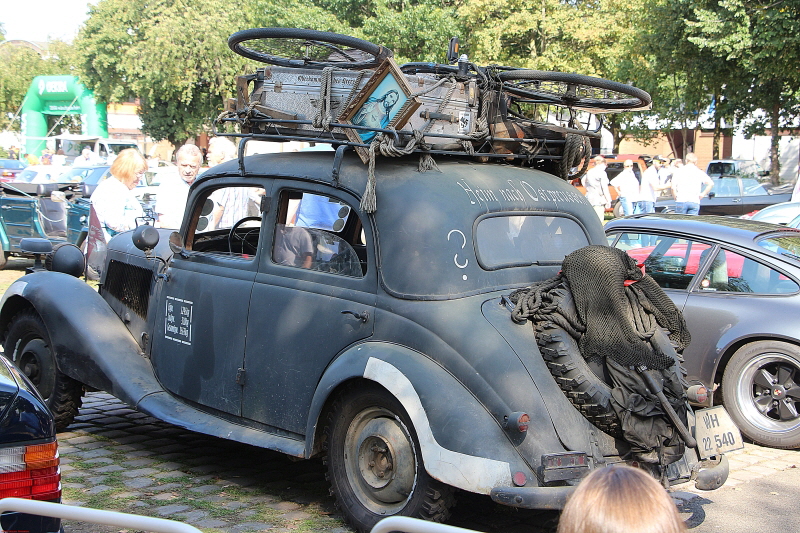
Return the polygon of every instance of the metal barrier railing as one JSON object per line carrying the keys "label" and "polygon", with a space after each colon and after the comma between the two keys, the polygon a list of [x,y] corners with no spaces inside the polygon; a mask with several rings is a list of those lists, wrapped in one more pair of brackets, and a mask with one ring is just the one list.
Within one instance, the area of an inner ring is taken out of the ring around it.
{"label": "metal barrier railing", "polygon": [[377,523],[372,529],[370,533],[388,533],[397,531],[407,533],[477,533],[476,531],[423,520],[404,516],[392,516],[384,519]]}
{"label": "metal barrier railing", "polygon": [[70,505],[16,498],[2,498],[0,502],[0,513],[12,511],[23,513],[113,526],[157,533],[201,533],[200,530],[188,524],[171,520],[118,512],[79,507]]}

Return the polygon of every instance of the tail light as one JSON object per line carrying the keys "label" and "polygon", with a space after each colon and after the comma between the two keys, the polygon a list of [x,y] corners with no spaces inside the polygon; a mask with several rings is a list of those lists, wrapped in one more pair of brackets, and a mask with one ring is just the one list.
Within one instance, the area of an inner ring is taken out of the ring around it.
{"label": "tail light", "polygon": [[516,431],[520,433],[524,433],[528,431],[529,428],[530,418],[527,413],[519,412],[514,412],[504,417],[504,428],[508,430]]}
{"label": "tail light", "polygon": [[11,447],[0,449],[0,498],[13,497],[41,500],[58,500],[61,496],[61,479],[57,441],[46,444]]}

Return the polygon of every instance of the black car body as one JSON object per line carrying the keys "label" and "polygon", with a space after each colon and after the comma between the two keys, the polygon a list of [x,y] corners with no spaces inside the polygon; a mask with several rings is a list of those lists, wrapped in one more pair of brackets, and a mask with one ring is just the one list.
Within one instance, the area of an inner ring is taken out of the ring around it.
{"label": "black car body", "polygon": [[[791,201],[791,192],[776,193],[754,178],[747,178],[723,176],[719,178],[713,178],[714,185],[709,195],[701,200],[699,214],[704,215],[716,215],[739,216],[755,211],[776,203]],[[675,213],[675,199],[660,199],[656,203],[655,208],[657,213]]]}
{"label": "black car body", "polygon": [[[555,276],[565,255],[589,244],[604,244],[603,230],[590,204],[567,182],[538,170],[459,159],[441,159],[436,172],[418,172],[416,158],[382,159],[377,187],[377,211],[368,214],[359,207],[369,171],[355,154],[340,151],[256,155],[216,166],[194,181],[180,232],[143,228],[116,236],[109,242],[99,293],[81,281],[56,272],[31,273],[11,286],[3,297],[0,324],[6,346],[17,346],[17,316],[40,315],[44,325],[39,334],[54,350],[42,362],[57,361],[54,380],[77,403],[83,386],[107,391],[148,414],[192,430],[272,449],[303,459],[327,454],[333,491],[349,521],[363,531],[384,515],[413,513],[433,520],[443,520],[452,501],[452,487],[489,496],[507,506],[559,509],[579,478],[594,467],[625,460],[629,444],[596,428],[571,401],[541,355],[532,325],[512,321],[507,296],[511,291]],[[687,479],[697,462],[696,449],[688,447],[682,459],[664,468],[665,480]],[[247,200],[247,207],[226,223],[224,211],[216,224],[215,205],[227,205],[227,199]],[[76,409],[55,399],[50,388],[52,409],[68,423]],[[715,474],[715,487],[724,482],[726,474]]]}
{"label": "black car body", "polygon": [[635,216],[609,222],[605,228],[610,244],[625,250],[641,263],[682,311],[692,336],[692,342],[683,353],[690,382],[721,385],[708,401],[721,400],[743,433],[761,444],[786,448],[800,448],[800,258],[800,231],[762,222],[724,217],[672,215]]}
{"label": "black car body", "polygon": [[[12,497],[57,502],[61,501],[61,481],[55,425],[52,415],[39,394],[26,377],[4,358],[0,358],[0,455],[2,462],[0,469],[0,498]],[[60,519],[11,512],[2,514],[0,522],[3,531],[15,531],[35,533],[54,533],[60,531]]]}

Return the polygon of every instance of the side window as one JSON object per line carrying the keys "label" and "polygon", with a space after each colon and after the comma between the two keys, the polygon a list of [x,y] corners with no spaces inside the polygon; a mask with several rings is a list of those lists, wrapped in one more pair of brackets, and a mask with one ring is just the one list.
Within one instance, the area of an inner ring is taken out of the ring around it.
{"label": "side window", "polygon": [[361,222],[354,210],[347,204],[332,197],[306,192],[284,190],[281,194],[272,252],[272,259],[277,264],[352,277],[363,277],[367,270],[366,242]]}
{"label": "side window", "polygon": [[259,246],[261,224],[260,203],[265,193],[263,187],[250,187],[238,186],[219,188],[205,195],[195,210],[191,228],[194,228],[194,234],[191,244],[191,249],[196,252],[208,253],[231,256],[251,260],[256,254]]}
{"label": "side window", "polygon": [[721,249],[712,259],[706,272],[698,287],[698,291],[710,291],[765,294],[787,294],[797,292],[800,288],[794,281],[768,266],[733,252]]}
{"label": "side window", "polygon": [[717,197],[736,197],[740,196],[740,190],[738,180],[737,178],[722,178],[714,180],[713,191]]}
{"label": "side window", "polygon": [[764,196],[769,194],[765,187],[755,179],[749,178],[745,178],[741,180],[742,182],[742,187],[744,191],[744,195],[751,196]]}
{"label": "side window", "polygon": [[625,251],[639,264],[644,264],[645,270],[662,288],[684,290],[688,288],[693,278],[697,274],[700,265],[711,248],[708,244],[690,240],[660,235],[640,233],[622,233],[615,246]]}

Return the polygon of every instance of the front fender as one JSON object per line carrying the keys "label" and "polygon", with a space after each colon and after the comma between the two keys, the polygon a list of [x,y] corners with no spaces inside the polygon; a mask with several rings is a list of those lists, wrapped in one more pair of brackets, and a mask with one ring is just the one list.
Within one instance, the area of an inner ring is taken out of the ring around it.
{"label": "front fender", "polygon": [[139,346],[123,323],[97,291],[82,281],[69,275],[56,272],[38,272],[21,277],[9,287],[0,302],[0,331],[6,332],[8,325],[15,314],[23,309],[32,307],[40,315],[47,329],[60,371],[70,377],[88,386],[108,392],[131,405],[136,405],[141,398],[150,393],[162,390],[154,379],[149,361],[144,358]]}
{"label": "front fender", "polygon": [[509,436],[496,420],[459,381],[435,362],[422,354],[401,346],[377,342],[366,342],[348,349],[333,362],[321,379],[312,402],[307,431],[306,449],[308,455],[313,448],[315,431],[322,411],[335,389],[343,382],[354,379],[366,379],[378,383],[398,399],[410,417],[419,440],[423,459],[427,472],[433,477],[449,485],[476,493],[489,494],[494,486],[511,486],[513,472],[525,472],[529,486],[539,484],[535,473],[517,452]]}

